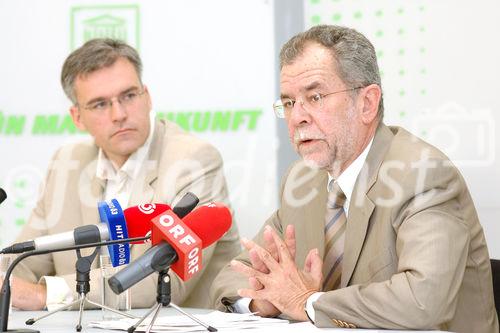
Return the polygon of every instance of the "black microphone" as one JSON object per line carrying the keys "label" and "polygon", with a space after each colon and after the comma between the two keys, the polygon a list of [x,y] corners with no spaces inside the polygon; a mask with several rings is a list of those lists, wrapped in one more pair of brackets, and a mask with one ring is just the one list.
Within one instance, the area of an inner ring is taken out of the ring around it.
{"label": "black microphone", "polygon": [[7,197],[7,195],[5,191],[1,188],[0,189],[0,205]]}
{"label": "black microphone", "polygon": [[117,240],[98,242],[87,244],[78,245],[55,249],[45,250],[36,250],[24,253],[15,258],[7,270],[4,278],[2,287],[0,291],[0,326],[1,332],[40,332],[26,329],[12,330],[8,330],[8,320],[10,300],[11,296],[10,283],[10,277],[14,269],[20,261],[28,257],[32,256],[79,249],[106,246],[116,244],[128,243],[148,240],[150,236],[143,237],[129,238]]}

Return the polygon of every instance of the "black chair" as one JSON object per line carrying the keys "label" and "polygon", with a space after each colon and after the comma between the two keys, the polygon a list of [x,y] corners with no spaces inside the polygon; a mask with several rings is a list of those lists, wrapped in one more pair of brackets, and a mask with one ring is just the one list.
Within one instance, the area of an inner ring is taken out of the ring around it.
{"label": "black chair", "polygon": [[496,259],[491,259],[491,266],[492,270],[493,284],[494,296],[497,314],[500,319],[500,260]]}

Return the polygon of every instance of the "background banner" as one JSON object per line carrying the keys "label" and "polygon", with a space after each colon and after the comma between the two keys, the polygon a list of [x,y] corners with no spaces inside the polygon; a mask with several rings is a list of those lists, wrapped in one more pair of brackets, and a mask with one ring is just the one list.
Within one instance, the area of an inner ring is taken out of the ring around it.
{"label": "background banner", "polygon": [[[211,0],[75,1],[0,0],[0,140],[0,185],[10,197],[0,208],[0,247],[11,243],[27,219],[34,204],[49,161],[56,149],[65,143],[88,139],[88,135],[75,129],[69,116],[70,103],[63,93],[59,80],[62,63],[69,53],[90,38],[110,36],[123,39],[140,51],[144,64],[144,82],[149,88],[157,117],[170,119],[192,133],[209,141],[219,149],[224,159],[231,203],[242,235],[251,238],[277,206],[277,197],[283,169],[278,164],[287,165],[297,158],[290,148],[286,132],[274,117],[272,103],[280,93],[276,91],[278,70],[276,60],[282,40],[292,36],[275,36],[282,25],[296,32],[321,23],[346,25],[364,33],[375,45],[381,70],[385,104],[385,123],[404,127],[443,150],[461,170],[471,190],[493,257],[500,257],[500,242],[495,242],[495,237],[500,234],[500,199],[494,194],[500,186],[500,166],[496,130],[500,119],[497,78],[500,73],[500,49],[496,44],[500,23],[497,16],[500,5],[496,0],[469,2],[418,0],[403,1],[385,0]],[[285,7],[298,3],[300,20],[287,19]]]}
{"label": "background banner", "polygon": [[88,135],[76,130],[69,115],[70,102],[63,93],[59,80],[62,64],[70,52],[92,38],[108,36],[123,39],[139,50],[144,64],[143,82],[148,86],[157,117],[171,119],[188,131],[209,141],[219,149],[224,159],[231,199],[242,234],[251,235],[276,206],[277,200],[275,118],[271,107],[274,97],[274,59],[272,1],[193,0],[173,1],[44,1],[24,0],[12,2],[1,0],[0,5],[1,52],[0,109],[0,139],[3,158],[0,167],[0,186],[7,191],[9,198],[1,207],[0,219],[2,230],[10,230],[0,234],[0,242],[2,246],[14,240],[20,227],[25,224],[34,205],[50,159],[57,148],[68,142],[88,139]]}

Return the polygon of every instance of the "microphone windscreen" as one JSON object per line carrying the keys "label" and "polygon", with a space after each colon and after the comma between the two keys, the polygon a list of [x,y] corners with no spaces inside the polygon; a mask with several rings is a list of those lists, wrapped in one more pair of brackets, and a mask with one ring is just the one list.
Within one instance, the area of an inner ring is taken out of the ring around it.
{"label": "microphone windscreen", "polygon": [[232,223],[232,218],[231,213],[225,205],[221,203],[212,203],[198,207],[181,220],[201,239],[203,248],[208,247],[223,236],[229,229]]}
{"label": "microphone windscreen", "polygon": [[[158,215],[166,211],[171,209],[169,205],[158,203],[153,203],[151,204],[147,203],[136,206],[130,207],[124,210],[124,213],[127,226],[128,234],[130,238],[143,237],[147,235],[151,230],[151,220]],[[144,243],[141,241],[131,243],[133,244]]]}
{"label": "microphone windscreen", "polygon": [[[128,234],[127,227],[123,211],[119,203],[116,199],[112,199],[109,201],[103,201],[98,203],[98,209],[101,222],[106,224],[109,232],[109,240],[116,240],[128,238]],[[113,244],[107,246],[110,257],[113,267],[128,264],[130,260],[130,248],[129,244]]]}

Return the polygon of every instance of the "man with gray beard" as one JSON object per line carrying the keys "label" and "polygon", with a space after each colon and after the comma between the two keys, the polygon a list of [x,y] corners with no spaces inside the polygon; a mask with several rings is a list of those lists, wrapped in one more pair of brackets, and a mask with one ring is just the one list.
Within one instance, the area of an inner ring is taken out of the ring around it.
{"label": "man with gray beard", "polygon": [[466,185],[458,170],[442,152],[399,127],[388,127],[382,122],[384,112],[380,77],[373,45],[360,33],[348,28],[322,25],[314,27],[294,37],[283,46],[280,55],[280,99],[273,105],[277,116],[285,119],[293,145],[303,159],[290,167],[282,182],[280,208],[268,219],[254,240],[241,240],[246,250],[221,271],[212,287],[211,295],[216,308],[239,312],[256,312],[263,316],[284,316],[301,321],[309,320],[319,327],[406,329],[438,329],[459,332],[498,332],[498,321],[494,305],[490,261],[483,231]]}

